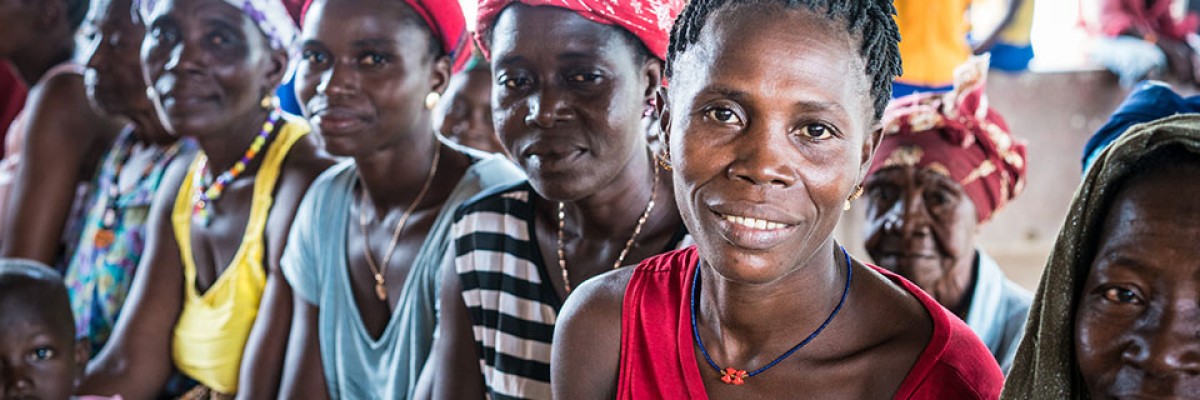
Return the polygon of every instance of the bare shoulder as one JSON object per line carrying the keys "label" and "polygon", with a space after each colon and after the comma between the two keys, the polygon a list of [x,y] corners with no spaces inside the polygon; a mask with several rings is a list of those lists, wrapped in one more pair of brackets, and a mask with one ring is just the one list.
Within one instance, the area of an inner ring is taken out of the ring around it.
{"label": "bare shoulder", "polygon": [[336,162],[321,151],[314,134],[308,134],[298,140],[289,151],[282,167],[281,176],[281,185],[294,184],[300,184],[305,187]]}
{"label": "bare shoulder", "polygon": [[604,320],[599,322],[609,322],[613,319],[619,320],[624,298],[625,290],[633,275],[635,267],[630,266],[605,273],[587,280],[575,289],[564,304],[562,318],[567,319],[592,321],[593,320]]}
{"label": "bare shoulder", "polygon": [[59,73],[48,77],[30,93],[27,109],[29,131],[39,133],[28,141],[32,144],[41,143],[55,147],[60,154],[65,149],[87,150],[115,136],[122,124],[116,119],[98,113],[91,107],[81,75],[74,73]]}
{"label": "bare shoulder", "polygon": [[837,336],[842,337],[847,345],[839,358],[854,366],[853,370],[860,371],[853,380],[860,382],[862,386],[881,389],[879,393],[890,393],[899,387],[921,356],[933,336],[933,319],[921,301],[901,284],[864,264],[856,264],[851,289],[851,298],[847,304],[847,324],[836,330]]}

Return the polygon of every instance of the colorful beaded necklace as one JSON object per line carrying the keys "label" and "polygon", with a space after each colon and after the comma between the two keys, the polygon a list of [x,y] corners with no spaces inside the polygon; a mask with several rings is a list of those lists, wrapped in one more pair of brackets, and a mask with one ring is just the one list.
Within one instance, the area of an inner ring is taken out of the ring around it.
{"label": "colorful beaded necklace", "polygon": [[[120,190],[120,177],[133,152],[133,148],[138,139],[132,134],[128,134],[117,149],[114,158],[113,171],[103,195],[104,199],[105,209],[99,222],[99,228],[93,237],[96,248],[103,249],[111,245],[115,239],[115,226],[121,215],[122,209],[117,205],[118,201],[123,194]],[[163,160],[172,160],[178,152],[181,145],[181,141],[177,141],[164,149],[159,149],[150,161],[143,169],[139,177],[130,188],[131,191],[136,190],[142,186]]]}
{"label": "colorful beaded necklace", "polygon": [[702,341],[697,324],[697,304],[696,300],[699,296],[700,266],[697,266],[693,279],[691,305],[691,325],[696,343],[708,364],[722,375],[721,380],[725,383],[735,385],[741,385],[745,383],[745,379],[755,376],[773,367],[789,357],[815,339],[829,324],[839,312],[844,304],[848,294],[853,274],[851,260],[846,250],[841,247],[846,262],[847,276],[844,289],[838,304],[820,326],[801,342],[766,365],[749,373],[745,370],[741,370],[730,367],[723,369],[718,366],[709,355]]}
{"label": "colorful beaded necklace", "polygon": [[211,214],[209,210],[209,205],[221,196],[226,186],[240,175],[257,156],[273,133],[280,118],[280,114],[277,109],[273,109],[268,118],[263,124],[259,133],[241,158],[229,169],[220,174],[216,179],[209,184],[207,170],[208,159],[203,153],[199,154],[200,159],[193,180],[194,193],[193,210],[193,218],[198,220],[204,225],[208,225],[211,221]]}

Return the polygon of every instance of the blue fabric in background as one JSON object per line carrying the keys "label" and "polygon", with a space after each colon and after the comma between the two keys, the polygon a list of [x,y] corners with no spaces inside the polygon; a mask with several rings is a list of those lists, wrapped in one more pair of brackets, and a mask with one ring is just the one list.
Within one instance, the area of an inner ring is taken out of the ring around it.
{"label": "blue fabric in background", "polygon": [[1087,171],[1094,161],[1095,157],[1129,128],[1134,125],[1159,119],[1182,113],[1191,113],[1200,112],[1200,95],[1185,98],[1173,91],[1169,85],[1158,81],[1144,81],[1139,83],[1103,126],[1097,130],[1084,147],[1082,160],[1083,170]]}
{"label": "blue fabric in background", "polygon": [[906,84],[898,81],[894,81],[893,84],[892,98],[895,99],[916,93],[947,92],[953,89],[953,85],[934,87],[927,86]]}
{"label": "blue fabric in background", "polygon": [[1021,46],[1001,42],[995,44],[991,49],[990,68],[1012,73],[1027,71],[1030,63],[1034,56],[1033,48],[1031,44]]}
{"label": "blue fabric in background", "polygon": [[276,94],[279,100],[280,108],[285,111],[293,115],[302,116],[301,107],[295,93],[295,74],[290,74],[293,76],[285,82],[277,89]]}

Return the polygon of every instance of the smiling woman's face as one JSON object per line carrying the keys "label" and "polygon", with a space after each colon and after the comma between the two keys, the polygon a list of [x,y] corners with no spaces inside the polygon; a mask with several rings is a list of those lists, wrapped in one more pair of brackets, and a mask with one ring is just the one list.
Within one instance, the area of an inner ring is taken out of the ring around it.
{"label": "smiling woman's face", "polygon": [[636,47],[617,27],[592,22],[569,10],[553,7],[532,7],[515,3],[499,15],[492,31],[493,107],[494,125],[503,145],[528,176],[533,187],[545,197],[556,200],[575,200],[595,193],[613,181],[628,164],[635,151],[647,151],[641,121],[644,108],[657,83],[657,70],[649,72],[655,62],[640,56]]}
{"label": "smiling woman's face", "polygon": [[786,9],[780,6],[726,8],[711,16],[695,46],[678,56],[663,117],[674,168],[676,198],[685,222],[697,241],[702,257],[728,279],[745,282],[770,282],[797,268],[828,242],[843,210],[843,204],[863,175],[880,134],[873,113],[869,81],[860,53],[859,41],[843,28],[844,21],[833,21],[806,9]]}
{"label": "smiling woman's face", "polygon": [[1200,184],[1200,168],[1167,168],[1156,173],[1137,177],[1118,193],[1109,210],[1090,271],[1078,302],[1075,317],[1075,349],[1080,371],[1092,398],[1192,398],[1200,392],[1200,249],[1195,240],[1200,234]]}
{"label": "smiling woman's face", "polygon": [[408,134],[429,134],[431,123],[424,102],[425,96],[445,78],[446,72],[435,73],[434,62],[436,57],[430,49],[432,37],[427,26],[415,11],[404,3],[390,0],[328,0],[314,2],[309,11],[301,38],[301,57],[297,74],[297,94],[315,131],[322,135],[327,151],[337,156],[353,156],[367,154],[397,142]]}
{"label": "smiling woman's face", "polygon": [[285,66],[274,57],[267,38],[243,12],[221,0],[164,0],[163,4],[157,5],[149,19],[141,53],[143,71],[155,94],[156,106],[166,126],[173,132],[191,135],[212,133],[224,134],[226,125],[240,117],[262,112],[261,101],[279,84]]}

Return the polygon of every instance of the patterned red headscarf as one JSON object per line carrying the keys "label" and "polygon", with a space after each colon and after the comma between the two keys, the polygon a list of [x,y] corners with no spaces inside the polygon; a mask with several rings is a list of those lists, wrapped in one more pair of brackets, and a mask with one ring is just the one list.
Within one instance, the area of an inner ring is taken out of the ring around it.
{"label": "patterned red headscarf", "polygon": [[872,163],[869,174],[894,166],[913,166],[942,174],[961,184],[976,208],[978,222],[983,223],[1023,190],[1026,170],[1026,143],[1010,135],[1006,122],[996,111],[989,107],[984,91],[988,57],[974,57],[956,70],[955,89],[948,93],[920,93],[893,100],[883,115],[884,137]]}
{"label": "patterned red headscarf", "polygon": [[685,0],[480,0],[478,10],[478,22],[475,36],[484,56],[490,59],[490,50],[481,35],[488,33],[494,21],[505,8],[514,3],[521,3],[533,6],[551,6],[570,10],[589,20],[600,24],[617,26],[628,31],[641,40],[651,53],[660,59],[665,60],[669,41],[670,32],[675,18],[682,9]]}
{"label": "patterned red headscarf", "polygon": [[[404,0],[404,2],[416,11],[430,28],[434,34],[434,39],[439,41],[441,49],[450,57],[452,64],[452,70],[456,72],[460,71],[470,57],[469,54],[464,55],[459,53],[469,53],[469,46],[465,46],[466,40],[466,21],[458,0]],[[307,14],[313,0],[304,0],[303,14]],[[303,22],[303,16],[299,19]]]}

